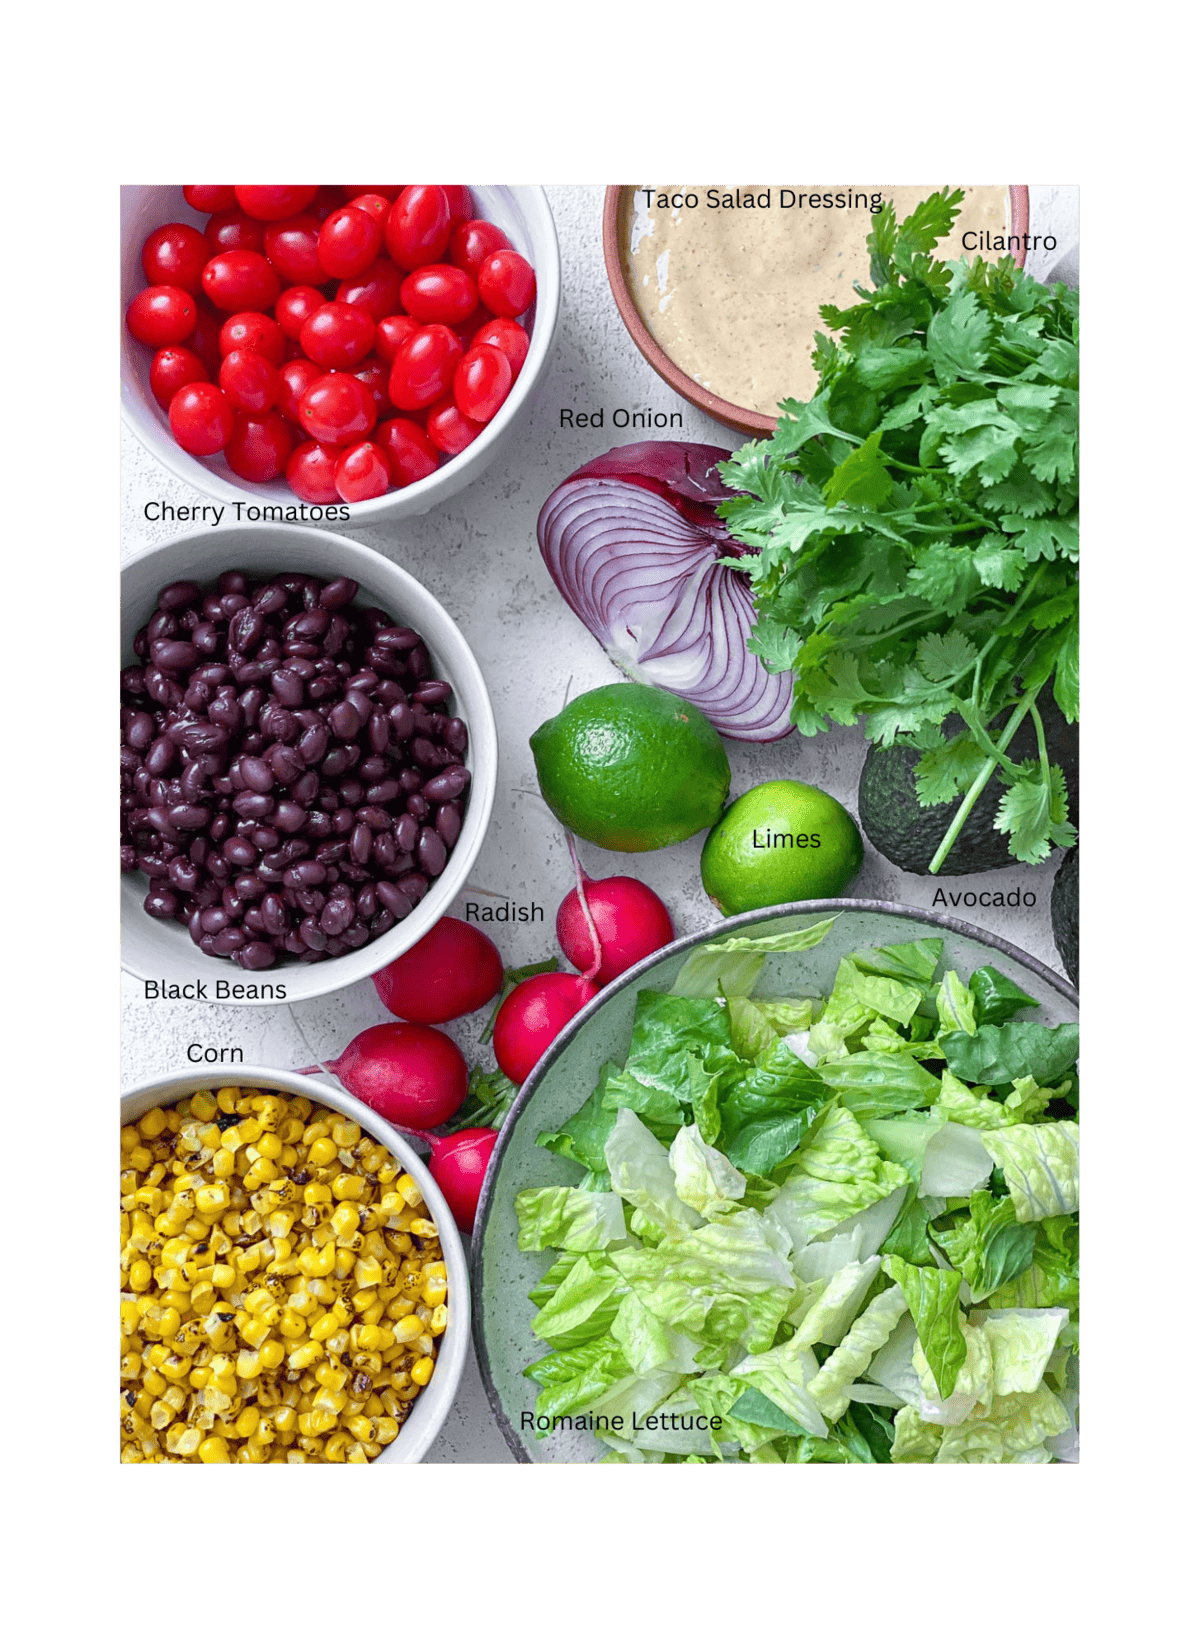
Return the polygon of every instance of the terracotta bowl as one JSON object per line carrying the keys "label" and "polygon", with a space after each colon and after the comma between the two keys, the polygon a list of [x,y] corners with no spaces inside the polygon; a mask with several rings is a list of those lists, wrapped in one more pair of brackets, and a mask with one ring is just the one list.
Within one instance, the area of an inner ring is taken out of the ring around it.
{"label": "terracotta bowl", "polygon": [[[707,391],[677,365],[657,343],[642,320],[628,286],[623,251],[631,185],[607,187],[603,215],[603,250],[608,277],[620,315],[638,350],[664,381],[694,407],[746,436],[768,435],[774,430],[776,418],[735,404]],[[1010,185],[1010,234],[1025,235],[1029,227],[1029,194],[1027,185]],[[1017,266],[1023,266],[1026,254],[1022,248],[1014,255]]]}

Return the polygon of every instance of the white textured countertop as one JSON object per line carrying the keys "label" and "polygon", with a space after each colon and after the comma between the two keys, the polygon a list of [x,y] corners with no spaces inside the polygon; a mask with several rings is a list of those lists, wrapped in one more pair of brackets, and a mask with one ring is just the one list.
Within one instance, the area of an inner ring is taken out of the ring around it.
{"label": "white textured countertop", "polygon": [[[643,361],[625,331],[608,288],[600,245],[602,186],[556,186],[547,191],[556,220],[563,259],[563,317],[555,358],[509,447],[479,481],[427,516],[372,530],[337,527],[403,565],[447,607],[475,652],[491,693],[499,734],[499,782],[490,832],[472,875],[472,884],[542,908],[544,921],[489,929],[508,965],[519,965],[555,954],[554,916],[573,878],[561,830],[539,798],[528,735],[572,696],[620,676],[558,595],[536,549],[535,518],[547,495],[574,467],[636,435],[610,428],[615,408],[683,412],[683,429],[671,437],[737,447],[740,438],[678,400]],[[357,1032],[386,1018],[370,981],[294,1007],[145,1003],[139,982],[123,974],[122,1064],[125,1087],[186,1066],[188,1044],[242,1047],[246,1063],[292,1068],[337,1056]],[[790,738],[771,746],[728,743],[734,795],[769,778],[795,777],[824,788],[855,812],[858,775],[867,748],[858,729],[839,729],[817,739]],[[699,929],[714,917],[698,874],[700,838],[632,859],[581,843],[581,855],[591,875],[637,874],[665,899],[680,934]],[[1058,854],[1045,865],[952,879],[954,890],[1020,888],[1036,894],[1036,907],[964,913],[1061,972],[1050,929],[1049,898]],[[203,502],[202,496],[167,472],[126,432],[122,450],[123,555],[173,536],[143,518],[146,501]],[[490,1412],[472,1356],[455,1407],[428,1458],[430,1462],[511,1460]],[[1078,240],[1078,192],[1073,186],[1031,186],[1031,233],[1056,235],[1057,251],[1031,254],[1026,267],[1043,276]],[[865,866],[851,894],[929,909],[937,882],[890,866],[867,843]],[[605,429],[559,429],[560,408],[606,412]],[[491,1051],[476,1044],[480,1024],[462,1020],[449,1027],[470,1062]],[[465,893],[453,908],[464,917]]]}

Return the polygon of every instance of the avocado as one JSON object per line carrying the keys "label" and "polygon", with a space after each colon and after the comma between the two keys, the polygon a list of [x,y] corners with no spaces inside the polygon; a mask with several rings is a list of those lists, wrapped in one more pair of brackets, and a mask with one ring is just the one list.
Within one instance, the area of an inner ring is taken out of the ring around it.
{"label": "avocado", "polygon": [[[905,870],[924,874],[962,800],[925,807],[918,800],[914,772],[922,752],[904,746],[870,747],[860,775],[858,802],[860,825],[872,845],[892,863]],[[994,773],[977,801],[938,874],[956,876],[1004,868],[1013,864],[1006,835],[992,827],[1004,786]],[[1074,822],[1078,803],[1078,727],[1067,722],[1047,686],[1037,700],[1045,731],[1049,761],[1062,767],[1068,794],[1069,815]],[[1026,716],[1007,750],[1014,763],[1038,756],[1037,738],[1032,718]],[[949,739],[964,728],[958,715],[947,719],[942,730]],[[992,723],[993,732],[1003,726],[1006,715]]]}
{"label": "avocado", "polygon": [[1056,873],[1051,896],[1051,921],[1054,940],[1067,973],[1077,987],[1079,982],[1079,931],[1078,847],[1074,846],[1066,853]]}

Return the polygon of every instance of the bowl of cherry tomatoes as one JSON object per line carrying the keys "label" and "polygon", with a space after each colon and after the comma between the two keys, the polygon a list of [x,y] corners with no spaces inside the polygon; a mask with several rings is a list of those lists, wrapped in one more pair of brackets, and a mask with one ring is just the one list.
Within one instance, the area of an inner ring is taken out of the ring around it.
{"label": "bowl of cherry tomatoes", "polygon": [[547,367],[561,307],[560,258],[553,219],[543,189],[534,186],[410,185],[406,186],[127,186],[122,189],[122,414],[128,426],[166,468],[210,497],[242,504],[241,521],[374,521],[424,513],[477,478],[506,444]]}

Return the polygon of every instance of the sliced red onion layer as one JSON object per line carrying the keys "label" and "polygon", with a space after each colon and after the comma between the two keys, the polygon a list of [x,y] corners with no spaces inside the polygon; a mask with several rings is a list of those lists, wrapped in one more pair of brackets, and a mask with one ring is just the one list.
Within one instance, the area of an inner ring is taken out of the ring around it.
{"label": "sliced red onion layer", "polygon": [[538,517],[538,542],[548,569],[564,598],[618,667],[635,680],[667,689],[700,708],[723,736],[766,743],[790,733],[791,674],[773,674],[745,646],[757,616],[746,573],[717,564],[719,557],[756,553],[737,543],[716,513],[716,502],[731,495],[714,467],[731,454],[713,446],[661,441],[620,446],[576,471],[553,492]]}

